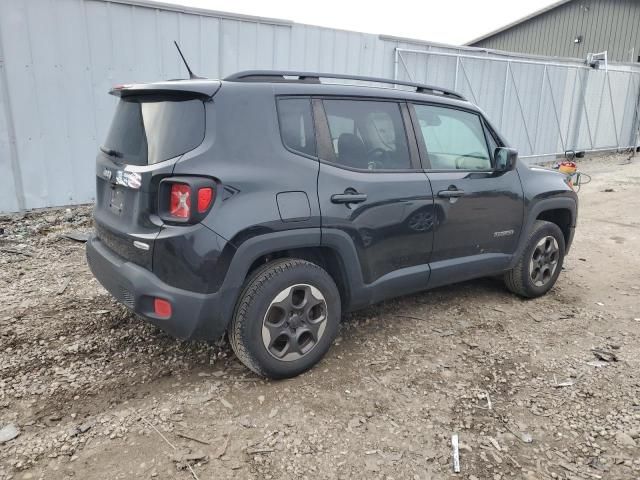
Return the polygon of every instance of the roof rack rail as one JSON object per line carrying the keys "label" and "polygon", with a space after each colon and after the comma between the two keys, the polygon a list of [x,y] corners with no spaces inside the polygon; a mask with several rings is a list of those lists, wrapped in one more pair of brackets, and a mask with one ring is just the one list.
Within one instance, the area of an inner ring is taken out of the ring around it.
{"label": "roof rack rail", "polygon": [[244,82],[286,82],[321,83],[319,78],[336,79],[341,79],[375,83],[382,83],[396,85],[406,86],[415,88],[417,93],[425,93],[446,96],[462,100],[466,100],[462,95],[452,90],[418,83],[383,78],[343,74],[294,71],[260,70],[248,70],[235,73],[224,78],[225,81]]}

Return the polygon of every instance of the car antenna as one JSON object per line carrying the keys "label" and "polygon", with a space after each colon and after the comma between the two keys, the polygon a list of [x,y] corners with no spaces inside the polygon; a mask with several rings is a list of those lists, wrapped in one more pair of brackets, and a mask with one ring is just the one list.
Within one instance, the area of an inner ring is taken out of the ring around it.
{"label": "car antenna", "polygon": [[203,77],[198,76],[193,73],[188,64],[177,42],[174,39],[174,43],[188,71],[190,80],[197,79],[203,79]]}

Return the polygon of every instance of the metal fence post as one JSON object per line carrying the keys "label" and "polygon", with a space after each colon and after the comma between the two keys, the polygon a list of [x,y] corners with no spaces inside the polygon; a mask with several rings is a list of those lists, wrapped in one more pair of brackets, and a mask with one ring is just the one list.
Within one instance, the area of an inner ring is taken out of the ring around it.
{"label": "metal fence post", "polygon": [[[395,46],[394,51],[394,74],[393,78],[394,80],[398,80],[398,66],[399,58],[398,60],[399,52],[399,48]],[[396,86],[394,83],[394,88],[396,88]]]}

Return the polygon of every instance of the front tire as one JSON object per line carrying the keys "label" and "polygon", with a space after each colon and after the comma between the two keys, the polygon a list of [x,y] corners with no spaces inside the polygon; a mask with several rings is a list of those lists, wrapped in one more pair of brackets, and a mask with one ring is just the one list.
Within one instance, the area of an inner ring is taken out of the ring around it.
{"label": "front tire", "polygon": [[554,286],[561,271],[565,254],[565,242],[563,234],[559,227],[555,224],[547,221],[537,220],[534,225],[520,258],[514,268],[506,273],[504,277],[505,284],[510,291],[526,298],[534,298],[544,295]]}
{"label": "front tire", "polygon": [[341,314],[341,304],[339,292],[331,276],[319,266],[301,259],[282,259],[268,263],[252,274],[239,297],[228,333],[231,346],[242,363],[259,375],[276,379],[293,377],[309,369],[323,357],[330,347],[338,332]]}

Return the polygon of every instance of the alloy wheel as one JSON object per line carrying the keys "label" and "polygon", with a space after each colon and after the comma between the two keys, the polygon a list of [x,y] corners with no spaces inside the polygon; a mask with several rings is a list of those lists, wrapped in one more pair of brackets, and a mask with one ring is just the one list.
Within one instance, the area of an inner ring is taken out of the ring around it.
{"label": "alloy wheel", "polygon": [[530,277],[535,286],[541,287],[548,283],[553,277],[557,267],[560,253],[557,241],[553,236],[544,236],[536,245],[531,256],[529,269]]}
{"label": "alloy wheel", "polygon": [[271,356],[283,361],[294,361],[309,353],[318,343],[324,333],[327,322],[327,304],[324,296],[317,288],[306,284],[297,284],[284,289],[274,298],[267,309],[262,325],[262,337],[264,346]]}

